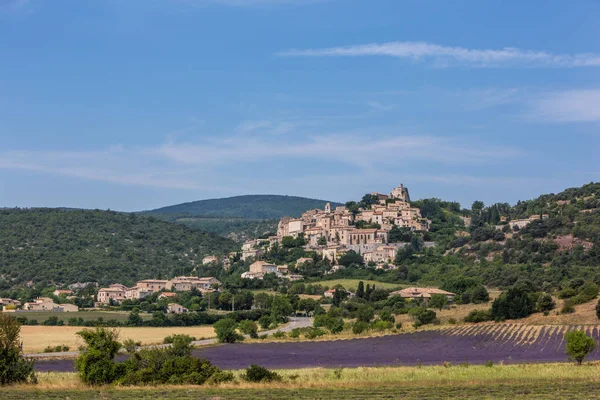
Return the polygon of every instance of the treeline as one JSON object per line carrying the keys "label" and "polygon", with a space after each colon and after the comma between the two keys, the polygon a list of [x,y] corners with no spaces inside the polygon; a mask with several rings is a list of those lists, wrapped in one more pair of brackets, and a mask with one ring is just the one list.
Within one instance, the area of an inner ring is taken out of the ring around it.
{"label": "treeline", "polygon": [[132,311],[127,321],[121,321],[114,319],[105,320],[101,317],[96,320],[85,320],[80,317],[71,317],[66,322],[56,316],[51,316],[47,319],[40,322],[34,319],[29,319],[26,317],[18,317],[14,318],[22,325],[68,326],[101,327],[121,327],[136,326],[159,327],[195,326],[206,325],[211,325],[224,318],[233,319],[237,321],[249,320],[253,321],[257,321],[265,315],[270,315],[270,310],[264,309],[259,309],[248,311],[237,311],[225,314],[218,314],[206,312],[194,312],[179,314],[168,314],[158,311],[154,312],[151,319],[142,319],[138,311]]}

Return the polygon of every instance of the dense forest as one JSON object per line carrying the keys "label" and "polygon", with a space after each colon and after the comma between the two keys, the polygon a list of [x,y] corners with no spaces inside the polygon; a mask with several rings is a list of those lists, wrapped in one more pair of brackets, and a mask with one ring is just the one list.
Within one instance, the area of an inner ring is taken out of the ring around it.
{"label": "dense forest", "polygon": [[0,209],[0,289],[22,285],[29,281],[37,283],[51,282],[63,284],[94,281],[102,284],[118,282],[132,285],[137,279],[167,277],[177,274],[191,274],[206,255],[223,255],[238,249],[238,245],[232,241],[213,234],[190,229],[184,226],[134,214],[127,214],[108,211],[88,210],[33,209]]}
{"label": "dense forest", "polygon": [[[292,196],[272,195],[246,195],[227,198],[203,200],[180,204],[143,212],[143,214],[170,216],[177,219],[187,217],[207,217],[257,219],[279,219],[285,216],[297,217],[307,210],[317,208],[323,208],[327,201]],[[333,206],[340,205],[332,202]]]}
{"label": "dense forest", "polygon": [[[166,221],[179,223],[195,229],[213,233],[229,238],[239,243],[271,234],[276,231],[278,220],[285,216],[298,217],[307,210],[324,207],[327,201],[292,196],[272,195],[247,195],[227,198],[203,200],[185,203],[142,212],[143,215],[150,215]],[[341,204],[331,203],[334,207]]]}

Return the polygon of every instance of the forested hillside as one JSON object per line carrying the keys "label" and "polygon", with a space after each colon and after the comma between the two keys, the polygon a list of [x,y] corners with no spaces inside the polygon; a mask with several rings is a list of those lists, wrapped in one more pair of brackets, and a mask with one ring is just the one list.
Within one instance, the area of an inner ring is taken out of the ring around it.
{"label": "forested hillside", "polygon": [[[503,203],[486,206],[481,202],[475,201],[469,210],[461,210],[457,203],[449,203],[434,199],[423,200],[413,203],[421,207],[423,215],[432,220],[432,231],[422,234],[437,242],[437,247],[430,249],[421,248],[418,241],[399,253],[396,263],[402,267],[394,274],[411,282],[424,281],[438,281],[446,277],[463,275],[480,279],[483,283],[494,286],[510,286],[520,279],[527,279],[539,286],[561,287],[561,283],[573,278],[596,279],[600,284],[600,183],[591,183],[582,187],[568,189],[558,194],[543,195],[535,199],[519,202],[513,206]],[[519,227],[516,222],[531,219],[525,226]],[[468,217],[471,223],[465,226],[461,217]]]}
{"label": "forested hillside", "polygon": [[24,284],[28,281],[66,283],[96,281],[102,284],[117,282],[130,284],[139,279],[164,277],[191,273],[197,265],[201,264],[204,256],[211,254],[224,254],[239,249],[234,242],[216,235],[193,230],[184,226],[138,215],[95,210],[24,209],[1,209],[0,214],[0,289]]}
{"label": "forested hillside", "polygon": [[[247,195],[227,198],[204,200],[180,204],[142,212],[143,215],[151,215],[163,220],[184,224],[191,228],[214,233],[240,242],[275,233],[279,219],[285,216],[298,217],[305,211],[316,208],[324,208],[327,201],[292,196],[270,195]],[[331,203],[335,207],[339,203]]]}
{"label": "forested hillside", "polygon": [[[227,198],[203,200],[180,204],[143,212],[145,214],[156,214],[177,216],[178,219],[187,216],[216,217],[228,217],[252,219],[279,219],[285,216],[297,217],[307,210],[317,208],[323,208],[327,201],[292,196],[270,195],[248,195]],[[337,205],[335,202],[331,205]]]}

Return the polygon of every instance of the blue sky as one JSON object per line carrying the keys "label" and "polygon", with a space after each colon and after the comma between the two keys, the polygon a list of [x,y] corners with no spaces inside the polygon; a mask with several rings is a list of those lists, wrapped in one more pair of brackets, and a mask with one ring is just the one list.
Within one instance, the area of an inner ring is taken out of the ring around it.
{"label": "blue sky", "polygon": [[437,197],[469,205],[474,200],[512,202],[600,179],[600,3],[593,0],[565,1],[233,0],[0,0],[0,207],[59,206],[124,210],[139,210],[199,199],[258,193],[286,194],[345,201],[372,191],[386,192],[401,182],[408,186],[414,198]]}

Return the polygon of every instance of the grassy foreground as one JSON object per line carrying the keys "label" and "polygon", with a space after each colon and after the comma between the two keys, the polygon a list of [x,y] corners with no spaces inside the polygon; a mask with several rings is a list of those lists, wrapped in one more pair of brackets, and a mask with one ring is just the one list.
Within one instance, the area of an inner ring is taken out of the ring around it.
{"label": "grassy foreground", "polygon": [[544,399],[567,398],[600,398],[600,363],[590,363],[580,367],[570,364],[535,364],[483,366],[448,366],[327,369],[319,368],[277,371],[283,376],[282,382],[268,383],[248,383],[241,380],[237,371],[235,382],[213,386],[191,386],[125,387],[113,386],[89,388],[80,383],[76,375],[72,373],[47,373],[38,375],[39,385],[20,385],[0,389],[0,399],[11,399],[124,399],[152,398],[171,399],[290,399],[378,399],[403,398],[407,399],[460,398],[530,398]]}

